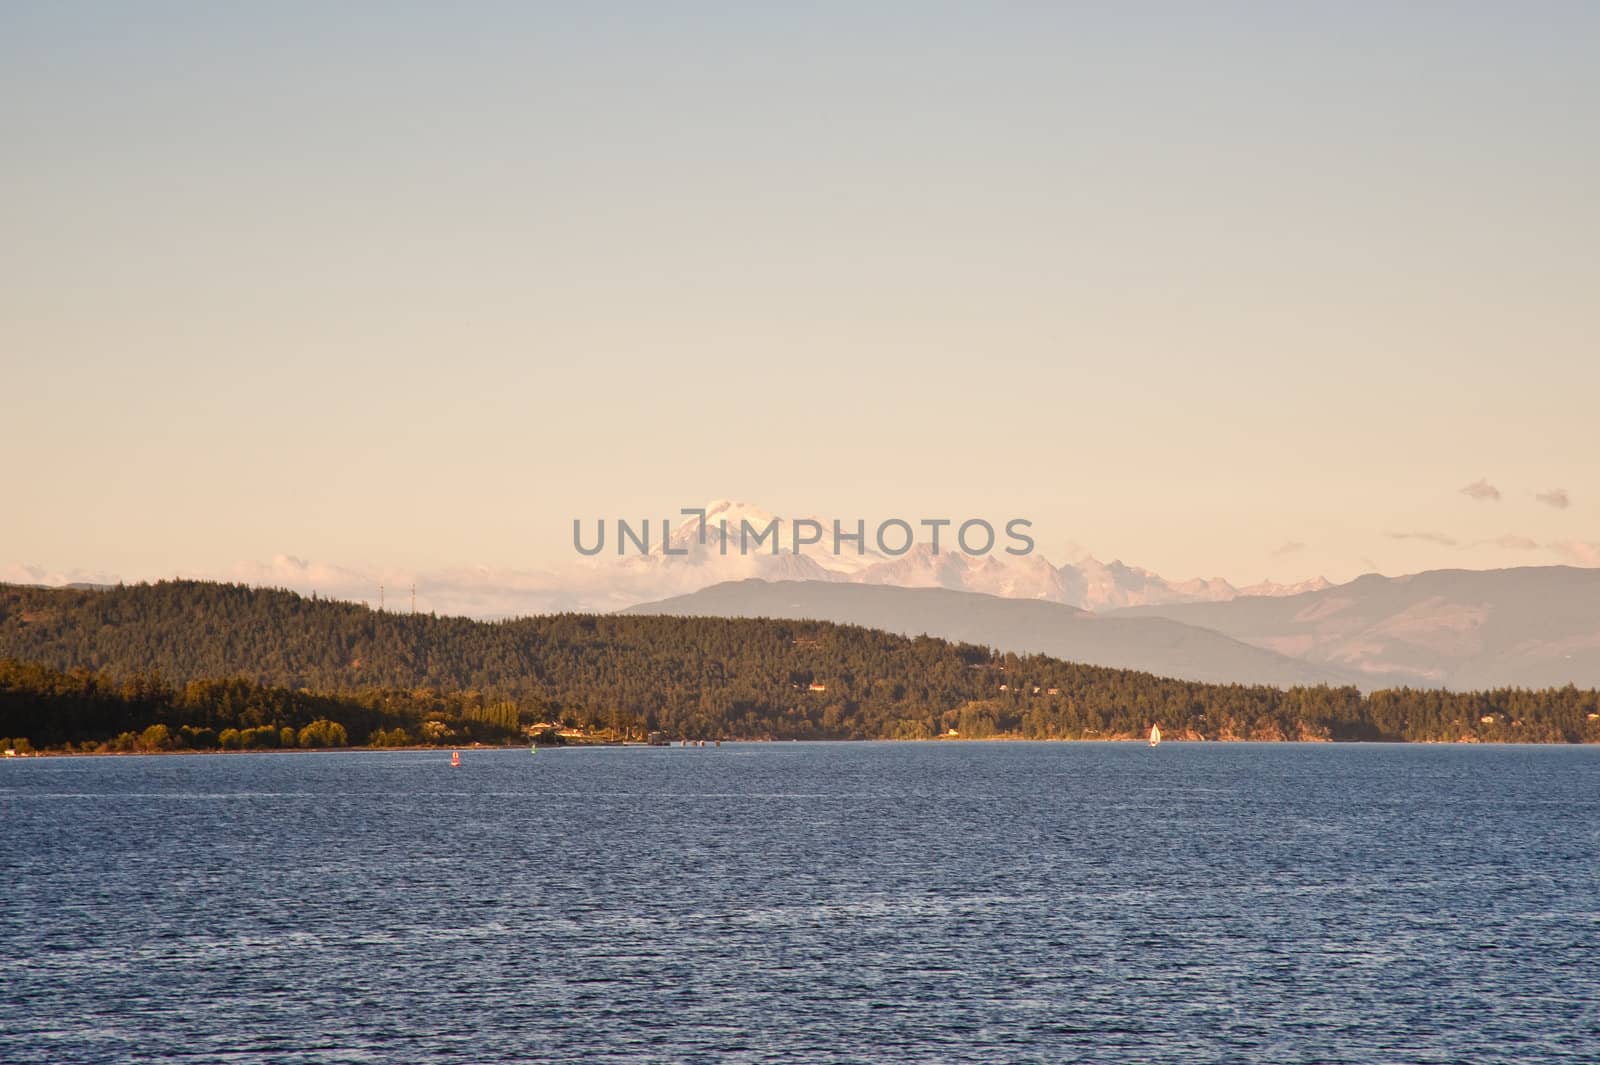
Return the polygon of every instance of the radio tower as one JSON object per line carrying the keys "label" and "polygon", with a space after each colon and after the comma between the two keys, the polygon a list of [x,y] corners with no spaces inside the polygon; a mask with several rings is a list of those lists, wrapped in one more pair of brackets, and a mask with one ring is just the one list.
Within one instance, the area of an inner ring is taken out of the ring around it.
{"label": "radio tower", "polygon": [[414,582],[411,586],[411,614],[415,616],[416,610],[416,590]]}
{"label": "radio tower", "polygon": [[384,611],[384,586],[380,583],[380,597],[379,612]]}

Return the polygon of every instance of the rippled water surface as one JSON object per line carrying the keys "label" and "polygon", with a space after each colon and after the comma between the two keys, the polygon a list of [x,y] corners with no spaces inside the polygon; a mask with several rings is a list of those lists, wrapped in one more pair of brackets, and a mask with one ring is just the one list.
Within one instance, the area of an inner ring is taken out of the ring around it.
{"label": "rippled water surface", "polygon": [[458,770],[443,751],[17,760],[0,765],[0,1061],[46,1063],[116,1061],[322,1062],[701,1061],[762,1062],[1600,1062],[1600,750],[1578,748],[939,743],[730,745],[712,748],[467,751]]}

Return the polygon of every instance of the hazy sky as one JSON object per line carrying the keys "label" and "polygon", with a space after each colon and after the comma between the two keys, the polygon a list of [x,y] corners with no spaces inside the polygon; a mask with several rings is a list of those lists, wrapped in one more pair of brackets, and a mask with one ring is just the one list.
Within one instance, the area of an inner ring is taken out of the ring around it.
{"label": "hazy sky", "polygon": [[573,516],[664,516],[714,497],[748,499],[782,515],[1033,518],[1041,552],[1063,562],[1069,542],[1176,577],[1219,575],[1236,580],[1600,560],[1600,206],[1600,4],[988,5],[83,4],[11,2],[0,7],[0,428],[6,467],[0,565],[140,577],[215,571],[282,553],[354,567],[549,566],[569,560]]}

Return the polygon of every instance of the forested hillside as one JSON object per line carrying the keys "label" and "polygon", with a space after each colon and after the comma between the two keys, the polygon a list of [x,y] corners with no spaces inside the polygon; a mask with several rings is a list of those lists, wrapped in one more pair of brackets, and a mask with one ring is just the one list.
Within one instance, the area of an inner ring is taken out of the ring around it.
{"label": "forested hillside", "polygon": [[326,728],[302,741],[300,731],[321,720],[339,726],[350,743],[438,740],[501,739],[536,721],[557,721],[620,737],[656,730],[690,738],[924,738],[956,729],[965,737],[1087,738],[1137,735],[1158,721],[1170,736],[1213,739],[1326,739],[1600,741],[1600,704],[1594,691],[1456,693],[1403,690],[1362,695],[1353,688],[1276,688],[1206,685],[1031,656],[997,655],[979,647],[819,622],[681,617],[561,615],[496,622],[377,612],[356,605],[243,586],[181,581],[90,591],[0,586],[0,673],[0,738],[27,737],[34,745],[100,744],[162,724],[175,744],[188,725],[191,746],[221,745],[224,731],[255,729],[253,745],[268,746],[266,729],[300,746],[340,740]]}

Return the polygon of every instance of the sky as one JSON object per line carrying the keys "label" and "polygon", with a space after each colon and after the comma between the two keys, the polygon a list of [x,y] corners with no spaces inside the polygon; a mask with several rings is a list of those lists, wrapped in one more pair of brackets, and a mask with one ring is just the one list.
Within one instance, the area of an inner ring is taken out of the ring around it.
{"label": "sky", "polygon": [[785,516],[1030,519],[1043,555],[1120,558],[1168,576],[1259,580],[1600,561],[1595,293],[1600,291],[1600,5],[1588,4],[867,4],[13,4],[0,5],[0,447],[5,458],[0,579],[240,574],[282,555],[357,571],[533,571],[570,563],[573,518],[666,517],[714,498],[743,499]]}

